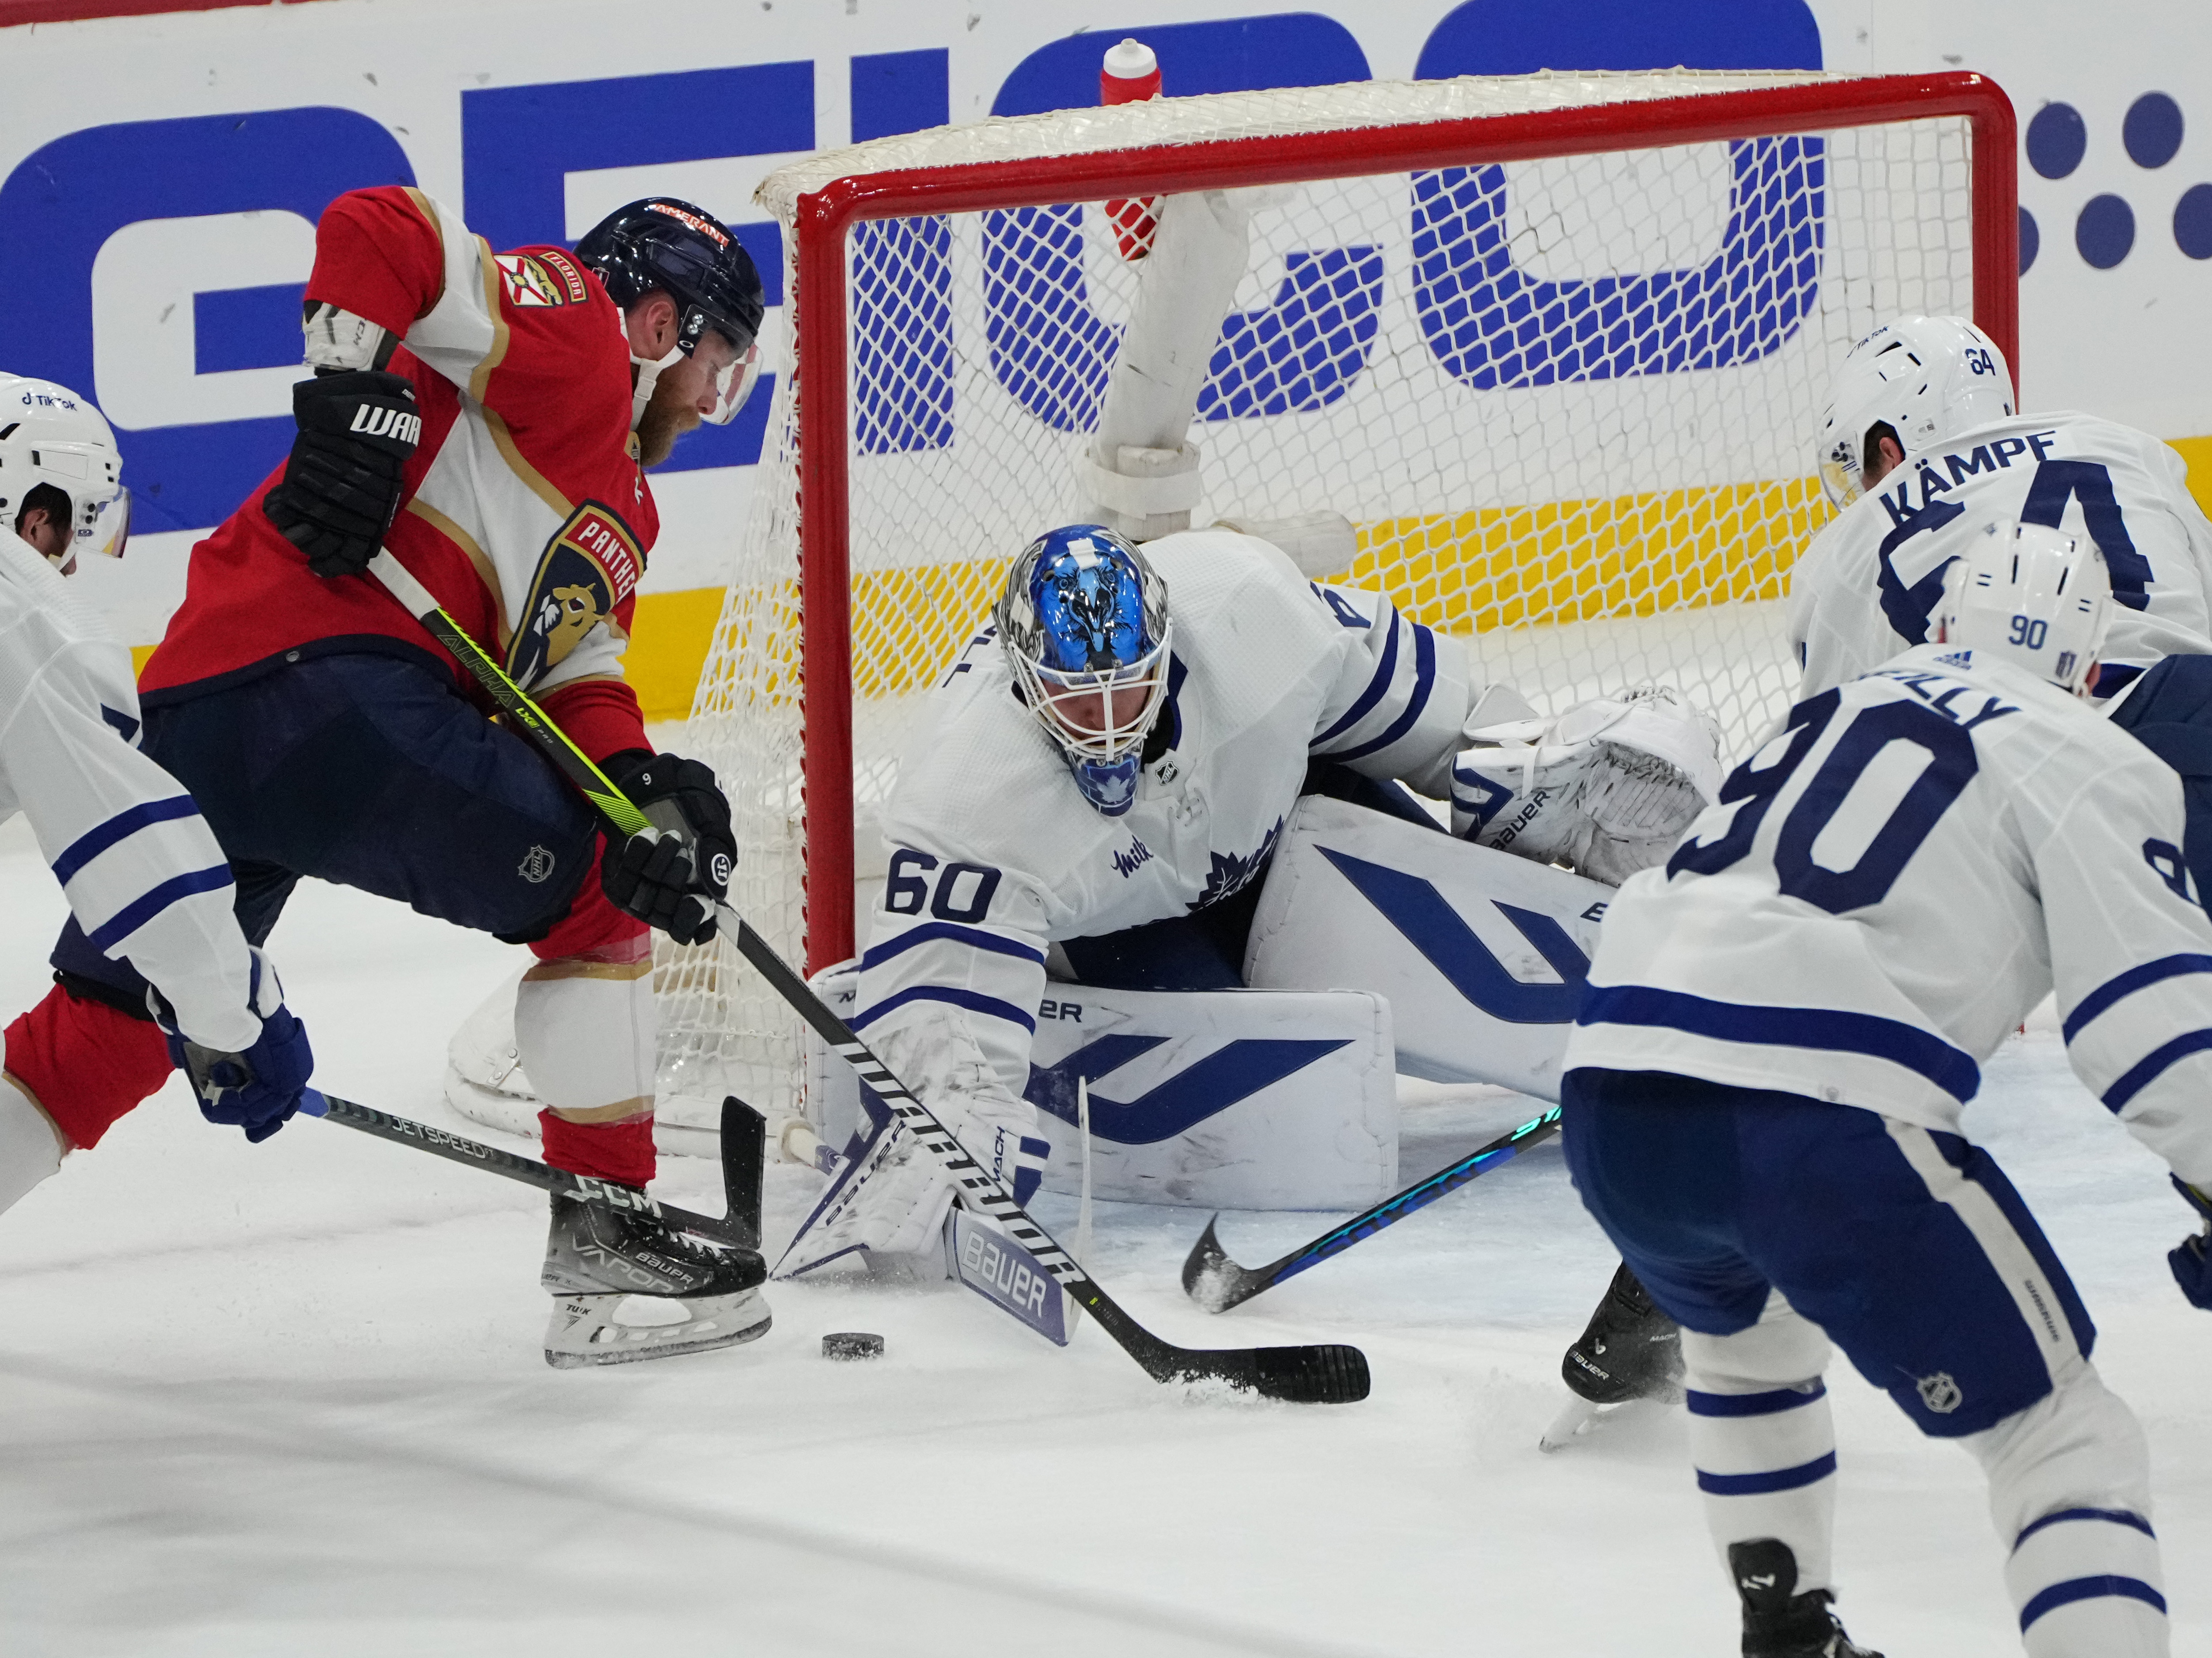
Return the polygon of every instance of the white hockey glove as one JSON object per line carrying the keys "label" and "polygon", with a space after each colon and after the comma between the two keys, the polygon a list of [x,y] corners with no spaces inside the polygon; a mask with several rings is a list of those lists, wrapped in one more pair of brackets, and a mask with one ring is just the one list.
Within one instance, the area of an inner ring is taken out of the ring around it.
{"label": "white hockey glove", "polygon": [[1587,701],[1553,720],[1516,721],[1468,732],[1474,744],[1459,754],[1452,769],[1453,833],[1476,843],[1546,863],[1565,863],[1584,876],[1613,884],[1664,859],[1689,824],[1715,798],[1725,775],[1718,726],[1671,688],[1645,687],[1617,697]]}
{"label": "white hockey glove", "polygon": [[[800,1229],[777,1268],[779,1278],[799,1273],[858,1248],[878,1254],[919,1254],[937,1250],[947,1216],[960,1187],[940,1158],[926,1150],[886,1109],[871,1100],[864,1102],[866,1117],[827,1194]],[[973,1157],[1026,1206],[1040,1182],[1050,1145],[1037,1130],[1034,1107],[1003,1094],[935,1090],[925,1102]]]}

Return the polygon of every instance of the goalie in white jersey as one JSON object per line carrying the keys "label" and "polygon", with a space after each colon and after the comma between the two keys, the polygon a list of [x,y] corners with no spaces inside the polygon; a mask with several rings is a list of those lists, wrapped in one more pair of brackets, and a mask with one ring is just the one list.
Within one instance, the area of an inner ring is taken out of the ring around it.
{"label": "goalie in white jersey", "polygon": [[[121,556],[130,514],[113,435],[98,410],[64,388],[44,380],[0,375],[0,820],[24,813],[80,924],[104,952],[128,958],[155,987],[173,1059],[190,1072],[204,1114],[264,1139],[295,1112],[313,1066],[304,1029],[286,1007],[272,966],[246,943],[232,914],[232,872],[190,796],[136,745],[141,721],[129,653],[63,584],[82,551]],[[32,1036],[18,1018],[0,1052],[0,1211],[55,1171],[68,1151],[94,1144],[107,1123],[80,1120],[67,1098],[38,1099],[15,1073],[33,1068]]]}
{"label": "goalie in white jersey", "polygon": [[[1271,543],[1224,529],[1174,533],[1138,549],[1099,525],[1052,531],[1015,561],[994,621],[950,673],[907,752],[884,831],[890,852],[887,886],[861,965],[854,1029],[976,1157],[1027,1201],[1049,1149],[1029,1099],[1031,1042],[1051,978],[1136,990],[1242,993],[1260,880],[1297,835],[1300,796],[1322,793],[1373,808],[1363,822],[1562,889],[1571,920],[1611,895],[1589,880],[1454,842],[1391,780],[1452,805],[1462,835],[1610,880],[1661,857],[1717,786],[1717,733],[1668,694],[1600,702],[1545,723],[1510,689],[1484,685],[1462,643],[1401,616],[1380,593],[1309,582]],[[933,1248],[954,1193],[949,1177],[877,1109],[780,1270],[805,1271],[856,1248],[900,1254]],[[1396,993],[1395,987],[1339,977],[1346,939],[1324,923],[1322,936],[1285,947],[1324,975],[1299,985]],[[1562,1004],[1531,1036],[1553,1087],[1571,1008],[1572,982],[1528,991]],[[1562,929],[1524,911],[1528,926],[1581,965]],[[1379,919],[1375,927],[1410,959],[1414,947]],[[1300,914],[1328,914],[1324,897],[1300,906]],[[1255,969],[1248,982],[1284,985]]]}
{"label": "goalie in white jersey", "polygon": [[[1565,1140],[1579,1191],[1656,1300],[1685,1326],[1692,1448],[1712,1532],[1741,1595],[1750,1658],[1856,1654],[1828,1612],[1836,1454],[1821,1380],[1832,1339],[1929,1435],[1956,1439],[1983,1464],[2026,1648],[2039,1658],[2165,1653],[2166,1619],[2142,1432],[2089,1363],[2094,1330],[2061,1264],[1994,1161],[1958,1132],[1985,1062],[2037,1002],[2053,988],[2072,1066],[2111,1113],[2170,1163],[2191,1204],[2212,1215],[2212,928],[2180,859],[2181,792],[2171,771],[2086,705],[2113,604],[2097,547],[2044,525],[1988,527],[1955,566],[1936,610],[1936,641],[1797,704],[1782,732],[1738,769],[1666,865],[1626,882],[1608,916],[1568,1055]],[[2191,1236],[2170,1258],[2185,1295],[2212,1309],[2204,1239]]]}

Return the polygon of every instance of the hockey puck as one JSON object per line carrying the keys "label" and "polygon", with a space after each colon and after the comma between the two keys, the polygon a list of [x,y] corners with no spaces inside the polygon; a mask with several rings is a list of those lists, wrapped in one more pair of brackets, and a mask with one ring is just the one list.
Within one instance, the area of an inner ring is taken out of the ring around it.
{"label": "hockey puck", "polygon": [[841,1332],[824,1334],[822,1343],[823,1357],[833,1359],[849,1360],[872,1358],[883,1355],[885,1347],[884,1338],[878,1333],[856,1332]]}

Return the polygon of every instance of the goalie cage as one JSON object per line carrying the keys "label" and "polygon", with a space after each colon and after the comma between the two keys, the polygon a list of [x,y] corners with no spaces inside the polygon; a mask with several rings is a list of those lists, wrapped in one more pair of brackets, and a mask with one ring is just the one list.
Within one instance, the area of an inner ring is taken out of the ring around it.
{"label": "goalie cage", "polygon": [[[784,232],[787,305],[766,445],[688,737],[728,788],[742,853],[732,902],[779,950],[812,970],[848,957],[884,862],[878,823],[917,700],[975,634],[1012,556],[1046,526],[1095,516],[1074,479],[1145,266],[1125,260],[1103,203],[1257,185],[1249,260],[1218,337],[1190,432],[1202,455],[1195,522],[1341,513],[1357,531],[1352,579],[1380,585],[1418,621],[1475,639],[1483,667],[1549,709],[1645,680],[1680,684],[1718,718],[1735,749],[1784,706],[1795,676],[1781,633],[1789,566],[1828,514],[1809,455],[1832,367],[1856,339],[1899,312],[1969,314],[2018,362],[2014,118],[2002,88],[1972,72],[1893,76],[1669,70],[1372,83],[1206,95],[985,121],[874,141],[781,168],[758,191]],[[672,950],[662,940],[660,1096],[669,1128],[707,1127],[726,1090],[780,1117],[795,1111],[804,1070],[799,1023],[725,945]]]}

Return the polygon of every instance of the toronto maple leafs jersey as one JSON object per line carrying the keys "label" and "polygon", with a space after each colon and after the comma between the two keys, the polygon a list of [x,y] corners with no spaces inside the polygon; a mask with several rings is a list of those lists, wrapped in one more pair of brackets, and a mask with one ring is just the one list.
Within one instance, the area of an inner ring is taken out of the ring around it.
{"label": "toronto maple leafs jersey", "polygon": [[1146,544],[1146,556],[1166,583],[1172,632],[1162,752],[1149,747],[1129,811],[1107,817],[1084,800],[1054,742],[1021,700],[992,629],[974,640],[917,721],[884,821],[890,876],[865,950],[855,1027],[899,1076],[927,1100],[941,1089],[1021,1094],[1052,941],[1108,933],[1194,912],[1237,892],[1263,869],[1314,756],[1442,795],[1475,694],[1463,646],[1401,617],[1380,593],[1309,583],[1272,544],[1224,531],[1180,533]]}
{"label": "toronto maple leafs jersey", "polygon": [[1979,1090],[1982,1064],[2053,988],[2072,1068],[2111,1110],[2192,1182],[2212,1178],[2212,922],[2192,893],[2184,863],[2181,785],[2171,769],[2090,708],[2014,665],[1923,645],[1876,671],[1796,704],[1785,727],[1733,774],[1665,866],[1632,876],[1608,909],[1565,1066],[1669,1072],[1863,1108],[1931,1129],[1958,1132],[1961,1107]]}
{"label": "toronto maple leafs jersey", "polygon": [[1990,521],[2008,517],[2094,540],[2105,555],[2116,603],[2097,692],[2108,697],[2168,653],[2212,653],[2212,527],[2188,491],[2185,463],[2169,446],[2142,432],[2083,414],[2058,413],[2011,418],[1967,431],[1935,453],[1912,458],[1823,529],[1796,568],[1790,609],[1791,638],[1803,673],[1799,697],[1811,696],[1873,669],[1907,647],[1927,641],[1945,568]]}
{"label": "toronto maple leafs jersey", "polygon": [[261,1022],[248,1011],[249,951],[233,915],[231,869],[191,799],[174,780],[135,746],[141,726],[130,654],[68,591],[60,574],[14,534],[0,531],[0,821],[23,813],[87,937],[106,955],[127,958],[176,1008],[180,1029],[204,1045],[235,1052],[258,1039]]}

